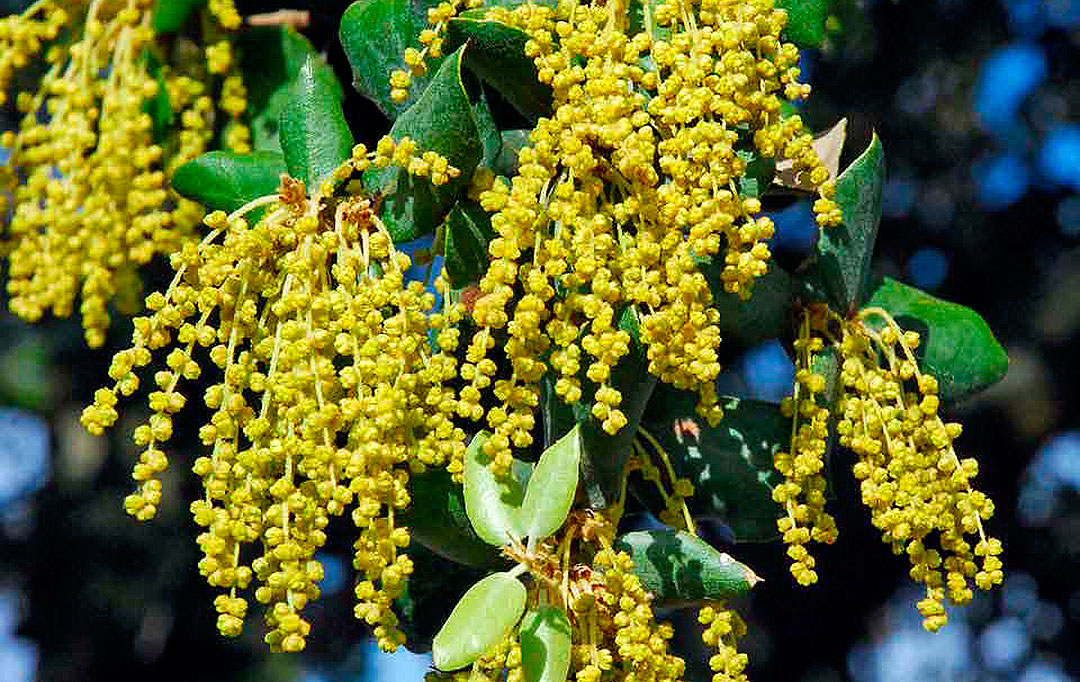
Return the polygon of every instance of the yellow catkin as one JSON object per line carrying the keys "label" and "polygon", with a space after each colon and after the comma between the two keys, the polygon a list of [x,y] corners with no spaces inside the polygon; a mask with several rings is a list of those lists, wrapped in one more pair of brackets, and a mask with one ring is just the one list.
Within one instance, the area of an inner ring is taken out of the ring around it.
{"label": "yellow catkin", "polygon": [[936,631],[947,622],[944,601],[962,605],[972,598],[972,583],[984,591],[1002,582],[1001,541],[987,535],[982,523],[993,515],[993,501],[970,485],[978,469],[975,459],[959,457],[952,444],[961,432],[960,424],[944,422],[939,415],[938,381],[919,369],[914,353],[920,342],[918,333],[902,330],[890,315],[879,308],[867,308],[845,325],[839,349],[842,359],[839,441],[858,455],[853,471],[860,484],[863,503],[870,509],[872,521],[896,554],[906,554],[911,562],[910,576],[926,586],[926,597],[917,604],[926,629]]}
{"label": "yellow catkin", "polygon": [[746,634],[746,625],[736,612],[725,607],[722,603],[714,602],[704,606],[699,610],[698,621],[705,626],[701,639],[708,647],[717,649],[717,653],[710,657],[709,665],[713,673],[712,682],[747,682],[748,678],[744,672],[748,662],[747,654],[738,652],[737,641]]}
{"label": "yellow catkin", "polygon": [[[11,152],[0,178],[15,202],[4,250],[9,260],[10,309],[25,320],[36,321],[48,312],[61,318],[73,314],[77,302],[88,346],[102,346],[110,320],[109,305],[138,299],[142,291],[137,269],[155,256],[169,254],[196,240],[201,209],[167,189],[167,181],[174,169],[208,149],[219,112],[228,112],[227,145],[244,151],[246,100],[237,75],[228,77],[220,105],[211,98],[217,78],[229,70],[230,35],[209,21],[206,30],[221,32],[221,39],[207,48],[208,61],[186,59],[182,71],[164,65],[158,74],[152,71],[150,55],[160,52],[162,42],[152,29],[152,1],[54,3],[38,2],[22,15],[0,19],[0,89],[5,90],[13,70],[24,66],[35,51],[46,48],[46,70],[35,92],[18,92],[16,105],[23,116],[17,132],[0,140]],[[172,123],[152,120],[146,105],[166,93],[173,111]]]}
{"label": "yellow catkin", "polygon": [[[563,2],[553,7],[527,3],[514,8],[490,7],[486,16],[522,29],[529,37],[524,53],[535,62],[540,80],[553,88],[553,114],[538,120],[518,158],[519,171],[509,184],[498,180],[479,196],[497,234],[489,245],[490,266],[479,283],[479,296],[472,313],[478,329],[470,343],[462,377],[470,384],[461,416],[482,418],[481,396],[489,392],[501,407],[486,413],[492,436],[484,448],[498,471],[508,468],[512,450],[530,447],[541,378],[550,378],[555,394],[568,403],[592,395],[592,415],[607,433],[617,433],[627,422],[620,391],[612,384],[612,370],[630,352],[631,336],[619,321],[632,307],[638,314],[650,372],[669,384],[699,393],[698,413],[714,425],[722,416],[714,384],[719,373],[720,319],[701,262],[714,261],[725,292],[747,299],[754,281],[767,271],[773,224],[761,212],[760,201],[739,188],[747,169],[739,150],[756,149],[761,156],[788,161],[822,190],[822,202],[831,196],[828,174],[810,146],[812,138],[798,117],[782,118],[781,100],[806,96],[806,87],[798,83],[797,49],[779,38],[787,17],[768,0],[690,4],[661,3],[646,15],[646,24],[666,34],[630,31],[625,1],[603,3]],[[497,345],[511,367],[510,375],[495,381],[492,351]],[[441,23],[455,6],[446,5],[421,40],[436,40]],[[818,214],[833,216],[833,204],[823,204]],[[420,52],[406,55],[407,62],[422,58]]]}
{"label": "yellow catkin", "polygon": [[806,546],[811,541],[832,544],[838,535],[834,518],[825,511],[826,487],[824,456],[827,448],[829,411],[825,404],[826,378],[815,368],[815,359],[824,348],[823,338],[812,330],[810,312],[805,312],[801,321],[799,335],[794,344],[796,354],[794,395],[781,403],[783,414],[792,419],[790,447],[787,451],[778,451],[774,457],[774,467],[785,479],[773,489],[773,498],[784,508],[784,515],[777,522],[791,560],[791,574],[801,585],[816,583],[815,561]]}
{"label": "yellow catkin", "polygon": [[[161,504],[160,474],[168,465],[165,448],[173,432],[173,417],[189,402],[182,385],[206,372],[212,380],[202,399],[212,416],[198,431],[206,450],[192,464],[203,485],[203,496],[191,504],[203,557],[198,567],[210,585],[222,591],[216,602],[221,633],[235,637],[241,630],[251,587],[256,601],[266,605],[267,642],[274,651],[302,650],[311,626],[301,615],[306,604],[318,597],[323,568],[314,555],[325,542],[329,518],[349,513],[357,529],[353,563],[358,575],[355,614],[371,626],[381,647],[392,651],[405,641],[389,604],[403,592],[413,564],[405,552],[411,537],[394,516],[409,505],[409,473],[436,466],[460,471],[467,436],[454,422],[460,399],[450,384],[457,376],[458,324],[464,314],[460,304],[435,310],[435,297],[418,282],[404,281],[410,258],[397,251],[367,198],[324,194],[338,186],[332,181],[310,196],[301,183],[284,176],[279,193],[255,200],[228,217],[218,210],[205,218],[208,235],[199,243],[188,243],[170,258],[175,275],[168,289],[146,297],[147,314],[134,319],[133,346],[116,354],[109,372],[115,384],[99,390],[81,420],[93,434],[115,424],[118,397],[134,392],[154,359],[165,364],[152,375],[157,388],[149,393],[150,418],[135,430],[134,439],[143,452],[132,473],[138,489],[125,500],[126,511],[141,519],[153,518]],[[360,145],[333,177],[341,180],[378,161]],[[426,159],[433,175],[458,173],[440,156],[417,152],[396,162]],[[265,214],[250,225],[247,216],[256,208]]]}

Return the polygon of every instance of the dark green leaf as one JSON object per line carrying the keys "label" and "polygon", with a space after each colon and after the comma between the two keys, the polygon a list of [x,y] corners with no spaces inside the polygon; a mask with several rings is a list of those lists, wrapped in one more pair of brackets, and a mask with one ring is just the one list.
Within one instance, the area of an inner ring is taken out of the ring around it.
{"label": "dark green leaf", "polygon": [[519,174],[518,157],[520,150],[529,144],[530,130],[515,129],[501,132],[501,147],[500,152],[493,165],[493,170],[496,174],[511,178]]}
{"label": "dark green leaf", "polygon": [[154,96],[143,103],[143,109],[150,117],[152,124],[153,136],[156,143],[161,144],[169,133],[175,117],[172,109],[161,61],[151,52],[147,52],[146,57],[148,74],[152,76],[157,84],[157,90]]}
{"label": "dark green leaf", "polygon": [[466,55],[466,66],[490,84],[525,117],[532,121],[551,112],[552,92],[550,86],[539,82],[534,61],[523,53],[528,38],[524,31],[497,21],[484,19],[485,9],[465,13],[449,21],[446,38],[446,47],[450,49],[469,42],[469,49]]}
{"label": "dark green leaf", "polygon": [[483,146],[483,152],[480,164],[488,168],[493,168],[502,151],[502,137],[493,116],[483,85],[473,77],[474,86],[467,88],[470,94],[472,112],[478,129],[478,133]]}
{"label": "dark green leaf", "polygon": [[187,23],[193,12],[206,4],[206,0],[156,0],[152,12],[152,24],[155,34],[178,32]]}
{"label": "dark green leaf", "polygon": [[399,619],[401,628],[406,637],[405,646],[414,653],[430,652],[434,636],[450,614],[453,606],[470,587],[486,574],[482,571],[449,561],[442,555],[432,551],[423,544],[412,542],[407,551],[413,565],[413,571],[402,595],[393,601],[393,609]]}
{"label": "dark green leaf", "polygon": [[444,271],[451,286],[458,289],[479,281],[488,264],[488,244],[495,235],[490,222],[490,215],[477,203],[470,201],[459,201],[447,216],[444,222],[444,250],[445,260]]}
{"label": "dark green leaf", "polygon": [[[783,416],[777,404],[733,398],[721,398],[725,415],[718,427],[711,427],[695,415],[696,395],[664,386],[658,387],[646,413],[645,426],[666,451],[677,474],[693,482],[696,492],[686,501],[692,515],[716,518],[729,526],[739,541],[765,541],[777,537],[776,520],[782,511],[772,498],[772,488],[783,479],[772,466],[775,452],[790,447],[791,421]],[[647,500],[652,490],[641,491]]]}
{"label": "dark green leaf", "polygon": [[412,474],[409,484],[411,505],[400,513],[401,525],[407,527],[414,541],[422,544],[435,553],[460,564],[481,568],[497,568],[505,564],[497,549],[486,543],[478,536],[468,518],[462,486],[454,482],[445,469],[430,469],[420,474]]}
{"label": "dark green leaf", "polygon": [[364,176],[365,186],[384,195],[379,214],[395,243],[410,241],[434,231],[469,181],[483,154],[483,145],[463,81],[461,70],[464,46],[445,59],[430,83],[415,104],[397,118],[389,134],[397,141],[406,135],[416,142],[419,151],[434,151],[447,158],[450,164],[460,171],[459,178],[437,188],[426,179],[417,179],[402,169],[390,168],[367,171]]}
{"label": "dark green leaf", "polygon": [[524,585],[516,578],[506,573],[495,573],[479,581],[463,595],[433,640],[432,653],[435,667],[441,670],[456,670],[469,665],[500,642],[520,620],[524,611],[527,594]]}
{"label": "dark green leaf", "polygon": [[745,595],[760,579],[752,570],[729,555],[718,551],[702,540],[686,532],[670,530],[638,531],[623,534],[616,539],[615,547],[629,553],[634,561],[634,572],[641,580],[644,587],[660,601],[694,601],[706,599],[725,599]]}
{"label": "dark green leaf", "polygon": [[571,631],[569,619],[563,610],[553,606],[543,605],[528,611],[522,620],[519,632],[522,658],[522,666],[525,682],[565,682],[571,661]]}
{"label": "dark green leaf", "polygon": [[575,428],[545,450],[540,457],[526,487],[518,518],[520,536],[530,538],[530,545],[552,534],[560,528],[568,515],[575,496],[579,478],[579,470],[582,454],[582,443],[579,429]]}
{"label": "dark green leaf", "polygon": [[829,0],[777,0],[776,7],[788,11],[788,22],[783,32],[784,36],[801,47],[820,47],[825,37]]}
{"label": "dark green leaf", "polygon": [[725,342],[736,342],[746,347],[780,336],[789,324],[791,310],[794,304],[795,284],[791,276],[774,262],[770,263],[768,271],[754,282],[752,299],[743,302],[737,295],[724,292],[724,283],[720,276],[723,269],[723,263],[717,263],[717,259],[711,258],[700,266],[707,279],[714,294],[714,305],[721,313],[719,326]]}
{"label": "dark green leaf", "polygon": [[[390,96],[389,78],[392,71],[400,69],[409,72],[403,57],[406,47],[420,48],[417,35],[427,26],[427,10],[439,4],[439,0],[359,0],[348,7],[342,16],[339,37],[352,69],[354,88],[372,100],[389,119],[394,120],[409,107],[414,97],[423,90],[429,80],[429,76],[413,76],[409,99],[400,103],[394,102]],[[441,60],[436,59],[426,62],[431,74],[438,68]]]}
{"label": "dark green leaf", "polygon": [[275,193],[280,183],[280,177],[286,170],[283,156],[279,153],[263,152],[242,155],[224,151],[210,151],[177,168],[171,179],[173,189],[183,196],[204,205],[211,210],[233,211],[255,198]]}
{"label": "dark green leaf", "polygon": [[817,244],[817,259],[814,265],[814,274],[819,277],[835,308],[843,313],[860,308],[869,295],[870,265],[881,212],[884,171],[884,157],[881,142],[875,133],[868,148],[846,169],[841,173],[836,183],[836,200],[842,210],[844,222],[840,225],[822,229]]}
{"label": "dark green leaf", "polygon": [[310,194],[314,194],[340,164],[350,157],[354,141],[342,111],[341,88],[332,71],[323,68],[320,58],[312,55],[307,58],[290,87],[289,98],[281,113],[280,141],[288,171],[292,176],[304,182]]}
{"label": "dark green leaf", "polygon": [[627,307],[620,316],[619,327],[631,334],[630,352],[612,369],[611,385],[623,396],[621,408],[627,419],[627,424],[614,435],[608,434],[596,420],[589,415],[592,390],[585,405],[575,408],[577,420],[581,423],[581,433],[583,445],[582,483],[590,506],[596,508],[606,508],[618,500],[625,464],[647,404],[657,382],[656,377],[648,372],[648,359],[638,333],[638,317],[634,307]]}
{"label": "dark green leaf", "polygon": [[485,431],[475,436],[470,444],[465,457],[463,490],[466,512],[474,530],[481,539],[493,546],[504,546],[520,539],[520,522],[524,491],[519,481],[512,476],[496,477],[488,465],[488,461],[482,454],[483,446],[489,436]]}
{"label": "dark green leaf", "polygon": [[754,147],[754,137],[748,132],[739,137],[739,143],[735,149],[735,153],[746,165],[746,171],[739,179],[739,194],[745,197],[760,197],[772,182],[772,178],[777,172],[777,163],[773,160],[762,157]]}
{"label": "dark green leaf", "polygon": [[[244,31],[238,35],[237,44],[251,118],[254,148],[280,151],[279,128],[281,111],[288,100],[290,84],[310,56],[318,54],[315,48],[306,38],[289,26],[276,27],[255,27]],[[317,60],[317,68],[333,71],[324,61]]]}
{"label": "dark green leaf", "polygon": [[[946,402],[954,402],[973,395],[1002,379],[1008,368],[1008,356],[983,318],[975,311],[965,306],[936,298],[925,292],[892,279],[887,277],[869,300],[868,305],[882,308],[889,312],[903,329],[919,332],[921,340],[916,352],[921,369],[934,375],[938,380],[940,398]],[[870,315],[868,322],[873,323],[876,319]]]}

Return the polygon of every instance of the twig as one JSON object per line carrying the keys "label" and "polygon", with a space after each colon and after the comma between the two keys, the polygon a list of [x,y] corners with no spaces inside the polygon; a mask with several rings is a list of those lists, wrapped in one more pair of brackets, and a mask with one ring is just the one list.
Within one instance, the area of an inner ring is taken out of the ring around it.
{"label": "twig", "polygon": [[246,18],[247,25],[255,27],[288,25],[298,30],[306,28],[310,25],[311,15],[309,10],[281,9],[276,11],[251,15]]}

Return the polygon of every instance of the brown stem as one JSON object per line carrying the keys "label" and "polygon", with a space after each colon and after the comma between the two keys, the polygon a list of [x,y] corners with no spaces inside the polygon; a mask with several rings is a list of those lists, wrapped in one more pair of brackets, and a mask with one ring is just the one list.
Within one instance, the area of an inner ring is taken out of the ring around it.
{"label": "brown stem", "polygon": [[307,28],[310,24],[311,16],[309,10],[281,9],[276,11],[251,15],[246,18],[247,25],[255,27],[266,26],[280,26],[287,25],[299,30]]}

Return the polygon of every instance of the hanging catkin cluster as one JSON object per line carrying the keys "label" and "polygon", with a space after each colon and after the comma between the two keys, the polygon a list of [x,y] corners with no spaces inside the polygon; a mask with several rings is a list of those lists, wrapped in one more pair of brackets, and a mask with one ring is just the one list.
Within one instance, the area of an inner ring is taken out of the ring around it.
{"label": "hanging catkin cluster", "polygon": [[871,519],[895,553],[909,555],[911,578],[926,585],[926,597],[917,604],[927,630],[936,631],[947,622],[944,601],[962,605],[973,597],[972,583],[985,591],[1002,582],[1001,541],[986,534],[982,523],[993,515],[993,502],[970,484],[979,469],[975,458],[959,458],[952,444],[962,431],[959,423],[945,423],[939,416],[938,380],[920,370],[914,353],[920,342],[918,333],[902,330],[885,309],[865,308],[849,321],[820,308],[805,313],[796,345],[796,394],[783,405],[793,420],[791,451],[777,453],[774,464],[786,480],[774,489],[774,497],[786,510],[778,523],[793,562],[790,570],[801,585],[817,582],[814,560],[805,546],[811,541],[831,543],[838,533],[832,517],[824,511],[826,486],[823,474],[829,416],[825,393],[826,379],[814,363],[824,352],[826,339],[840,360],[837,441],[857,455],[852,472],[860,484],[862,502],[870,509]]}
{"label": "hanging catkin cluster", "polygon": [[[486,16],[520,28],[530,36],[524,51],[536,64],[540,81],[553,87],[553,114],[536,122],[510,187],[500,181],[480,197],[498,235],[488,247],[492,263],[482,279],[473,317],[480,329],[471,341],[463,376],[469,383],[470,415],[480,417],[479,396],[489,390],[501,406],[486,413],[493,436],[485,447],[499,471],[509,466],[511,449],[530,446],[541,378],[550,377],[560,398],[571,403],[592,389],[593,415],[610,434],[626,425],[621,393],[611,383],[612,368],[629,352],[630,336],[618,321],[629,305],[641,313],[641,338],[648,348],[649,371],[667,383],[699,393],[699,413],[715,425],[721,416],[713,381],[718,376],[719,314],[700,264],[706,258],[720,261],[725,291],[744,299],[750,296],[753,281],[766,271],[773,225],[762,213],[759,200],[739,189],[747,168],[740,149],[791,162],[823,193],[816,207],[822,225],[837,220],[829,179],[799,118],[781,116],[781,100],[805,97],[808,87],[797,83],[797,48],[778,39],[787,17],[768,0],[755,1],[645,4],[644,25],[633,24],[625,2],[565,2],[552,7],[529,3],[511,9],[491,7]],[[426,45],[437,45],[441,28],[460,5],[445,3],[431,11]],[[495,362],[487,355],[498,343],[513,368],[508,377],[494,381]],[[403,71],[393,87],[408,85]]]}
{"label": "hanging catkin cluster", "polygon": [[914,353],[920,342],[918,333],[902,330],[887,312],[879,308],[865,308],[855,320],[845,326],[839,349],[843,362],[840,376],[843,388],[840,404],[841,419],[837,427],[841,443],[859,456],[852,472],[860,482],[863,503],[870,509],[872,521],[896,554],[908,554],[911,578],[926,585],[926,597],[917,604],[927,630],[936,631],[947,622],[943,601],[965,604],[972,599],[972,583],[985,591],[1002,582],[1001,541],[986,534],[982,523],[993,515],[994,505],[987,496],[970,485],[979,468],[975,458],[959,458],[952,444],[962,431],[959,423],[944,423],[939,415],[938,383],[934,377],[919,370]]}
{"label": "hanging catkin cluster", "polygon": [[[202,399],[212,415],[198,433],[207,450],[192,465],[203,484],[204,496],[191,504],[203,553],[199,571],[223,593],[216,601],[222,633],[239,635],[248,602],[239,593],[253,585],[255,600],[267,605],[268,642],[273,650],[300,651],[310,627],[300,614],[306,603],[317,597],[323,568],[313,555],[325,543],[328,520],[349,510],[358,532],[353,563],[358,574],[356,615],[372,625],[382,647],[392,650],[404,641],[389,603],[402,592],[413,565],[403,550],[410,542],[409,532],[395,523],[395,512],[409,506],[408,473],[430,467],[461,466],[466,436],[451,420],[458,410],[457,395],[446,384],[457,376],[458,306],[435,312],[435,297],[418,282],[404,282],[410,259],[396,250],[367,198],[331,196],[336,182],[370,165],[362,144],[317,195],[308,199],[303,184],[284,176],[279,194],[257,199],[228,216],[218,210],[204,219],[210,233],[199,243],[189,242],[170,259],[176,274],[167,290],[147,297],[148,316],[134,318],[133,346],[116,354],[109,372],[116,384],[98,391],[82,422],[96,434],[115,423],[117,398],[138,389],[140,372],[156,358],[165,364],[152,375],[157,388],[149,393],[150,418],[133,433],[143,452],[132,473],[139,489],[125,500],[128,512],[143,520],[154,516],[161,502],[160,475],[168,463],[164,448],[173,431],[173,418],[188,402],[181,383],[209,371],[214,379]],[[424,164],[407,155],[374,155],[377,166],[395,163],[443,180],[457,171],[427,152]],[[257,210],[267,212],[250,225],[246,216]]]}
{"label": "hanging catkin cluster", "polygon": [[811,313],[806,313],[801,321],[799,335],[794,344],[796,356],[793,396],[783,401],[781,407],[784,415],[792,419],[790,448],[774,455],[774,467],[786,479],[773,489],[773,499],[783,506],[784,514],[778,521],[778,528],[787,546],[788,556],[792,559],[791,572],[800,584],[809,585],[816,582],[815,560],[806,547],[811,540],[828,544],[834,542],[838,534],[835,520],[825,510],[827,488],[824,457],[827,450],[829,411],[825,404],[826,379],[814,365],[814,360],[824,349],[823,337],[812,332]]}
{"label": "hanging catkin cluster", "polygon": [[[78,301],[87,343],[95,348],[104,342],[111,302],[134,310],[142,289],[136,270],[156,255],[168,255],[196,237],[202,208],[166,189],[172,170],[208,149],[218,126],[223,128],[223,147],[248,152],[249,133],[241,120],[246,108],[246,92],[231,56],[231,31],[240,25],[231,0],[211,3],[204,59],[184,59],[182,67],[159,66],[163,43],[152,29],[153,0],[61,3],[43,0],[20,15],[4,18],[0,26],[0,91],[6,93],[13,70],[24,65],[29,57],[44,48],[46,69],[35,92],[19,92],[15,103],[23,117],[18,130],[0,136],[0,146],[10,151],[6,166],[0,169],[0,190],[11,192],[15,205],[7,236],[10,309],[21,317],[34,322],[48,312],[62,318],[71,315]],[[152,119],[153,102],[167,99],[172,121]]]}

